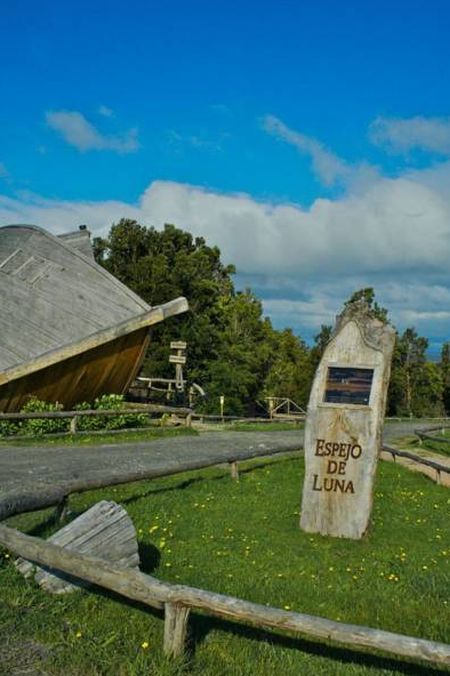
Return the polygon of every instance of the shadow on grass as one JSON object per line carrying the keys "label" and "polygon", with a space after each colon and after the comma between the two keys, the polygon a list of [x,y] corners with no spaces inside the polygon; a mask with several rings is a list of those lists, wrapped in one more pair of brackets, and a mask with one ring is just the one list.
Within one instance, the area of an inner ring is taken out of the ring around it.
{"label": "shadow on grass", "polygon": [[[205,478],[201,477],[194,477],[190,479],[186,479],[172,486],[150,489],[144,493],[131,496],[128,498],[121,500],[121,504],[125,505],[134,503],[153,495],[186,489],[198,483],[204,482]],[[285,457],[280,453],[280,457],[269,459],[252,466],[243,468],[239,468],[239,475],[244,475],[258,469],[263,469],[268,466],[270,466],[277,462],[288,461],[297,459],[297,455],[291,455],[298,452],[286,451],[291,454]],[[208,477],[207,481],[218,481],[230,476],[230,471],[225,470],[216,476]],[[250,458],[237,462],[249,462],[256,459]],[[215,467],[218,468],[226,463],[221,463]],[[212,469],[212,467],[208,467],[207,469]],[[191,470],[195,472],[200,470]],[[149,481],[147,478],[145,481]]]}
{"label": "shadow on grass", "polygon": [[437,676],[443,673],[442,669],[428,665],[404,661],[381,655],[375,655],[364,651],[317,642],[303,638],[278,634],[267,630],[247,626],[220,619],[191,614],[190,623],[190,635],[189,652],[191,657],[195,656],[196,647],[207,639],[209,633],[214,630],[218,630],[233,634],[238,637],[260,642],[287,649],[301,651],[310,655],[337,661],[345,665],[360,665],[377,669],[389,670],[397,674],[403,674],[407,676]]}

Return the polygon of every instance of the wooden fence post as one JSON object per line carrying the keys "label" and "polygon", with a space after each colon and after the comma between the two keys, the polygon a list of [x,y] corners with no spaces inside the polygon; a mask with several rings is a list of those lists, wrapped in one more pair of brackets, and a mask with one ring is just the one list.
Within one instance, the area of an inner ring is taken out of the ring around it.
{"label": "wooden fence post", "polygon": [[190,609],[187,607],[176,603],[166,602],[164,606],[165,619],[164,624],[164,650],[165,654],[171,657],[178,657],[183,655],[185,651],[187,631],[187,625]]}
{"label": "wooden fence post", "polygon": [[61,501],[60,501],[56,507],[55,516],[55,520],[58,524],[65,520],[68,512],[69,496],[65,495]]}
{"label": "wooden fence post", "polygon": [[239,475],[238,462],[233,460],[230,464],[230,466],[231,478],[236,481],[239,481]]}
{"label": "wooden fence post", "polygon": [[75,434],[77,433],[77,416],[73,416],[70,420],[70,434],[76,435]]}

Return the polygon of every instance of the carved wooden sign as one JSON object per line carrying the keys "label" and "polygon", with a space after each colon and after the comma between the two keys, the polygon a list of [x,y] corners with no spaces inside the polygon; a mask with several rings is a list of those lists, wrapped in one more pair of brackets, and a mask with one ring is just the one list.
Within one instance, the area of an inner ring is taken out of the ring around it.
{"label": "carved wooden sign", "polygon": [[357,539],[362,537],[367,530],[372,506],[372,495],[377,459],[379,453],[395,332],[393,328],[373,317],[365,303],[354,303],[338,318],[332,338],[326,348],[316,373],[309,401],[305,431],[305,474],[300,525],[305,531]]}

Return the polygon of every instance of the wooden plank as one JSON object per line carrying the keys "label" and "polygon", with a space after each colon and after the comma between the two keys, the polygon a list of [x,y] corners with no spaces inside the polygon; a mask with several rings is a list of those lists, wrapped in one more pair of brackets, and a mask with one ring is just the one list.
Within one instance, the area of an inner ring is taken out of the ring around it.
{"label": "wooden plank", "polygon": [[162,608],[168,603],[204,611],[213,615],[258,626],[285,630],[359,649],[380,650],[396,657],[406,657],[450,667],[450,645],[357,625],[346,624],[320,617],[278,609],[195,588],[162,582],[153,577],[134,570],[127,570],[61,547],[24,534],[0,524],[0,543],[12,551],[41,565],[49,566],[153,607]]}
{"label": "wooden plank", "polygon": [[[47,541],[72,551],[76,551],[91,556],[96,556],[108,562],[129,568],[139,568],[139,555],[136,531],[132,522],[126,511],[123,507],[112,501],[102,500],[51,536]],[[72,592],[78,589],[62,576],[35,566],[27,560],[19,559],[16,563],[17,568],[26,578],[35,573],[35,581],[47,591],[58,594]]]}
{"label": "wooden plank", "polygon": [[169,358],[169,363],[180,364],[185,364],[186,362],[186,357],[184,356],[174,355],[170,355]]}
{"label": "wooden plank", "polygon": [[170,349],[181,350],[185,350],[187,347],[187,342],[183,341],[171,341],[170,344]]}

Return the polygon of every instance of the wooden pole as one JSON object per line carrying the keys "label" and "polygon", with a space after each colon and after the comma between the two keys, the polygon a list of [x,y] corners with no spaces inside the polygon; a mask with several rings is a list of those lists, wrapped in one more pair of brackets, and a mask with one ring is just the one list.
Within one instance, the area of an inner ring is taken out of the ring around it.
{"label": "wooden pole", "polygon": [[74,416],[74,417],[70,419],[70,434],[71,434],[75,435],[77,432],[77,416]]}
{"label": "wooden pole", "polygon": [[230,463],[231,478],[235,481],[239,481],[239,472],[237,460]]}
{"label": "wooden pole", "polygon": [[[299,633],[316,639],[327,640],[355,648],[367,648],[371,650],[381,650],[396,657],[407,657],[450,667],[450,645],[357,625],[352,625],[310,615],[277,609],[231,597],[181,585],[172,585],[140,572],[117,567],[98,559],[92,558],[21,533],[4,525],[0,525],[0,543],[21,556],[38,564],[47,566],[118,593],[126,597],[157,608],[162,608],[169,604],[197,609],[230,620],[235,620],[266,628],[282,629]],[[172,649],[180,644],[184,632],[182,611],[166,607],[168,614],[167,645]]]}
{"label": "wooden pole", "polygon": [[168,602],[164,606],[165,615],[164,628],[164,652],[171,657],[180,657],[185,653],[187,630],[187,624],[190,611],[188,607]]}

